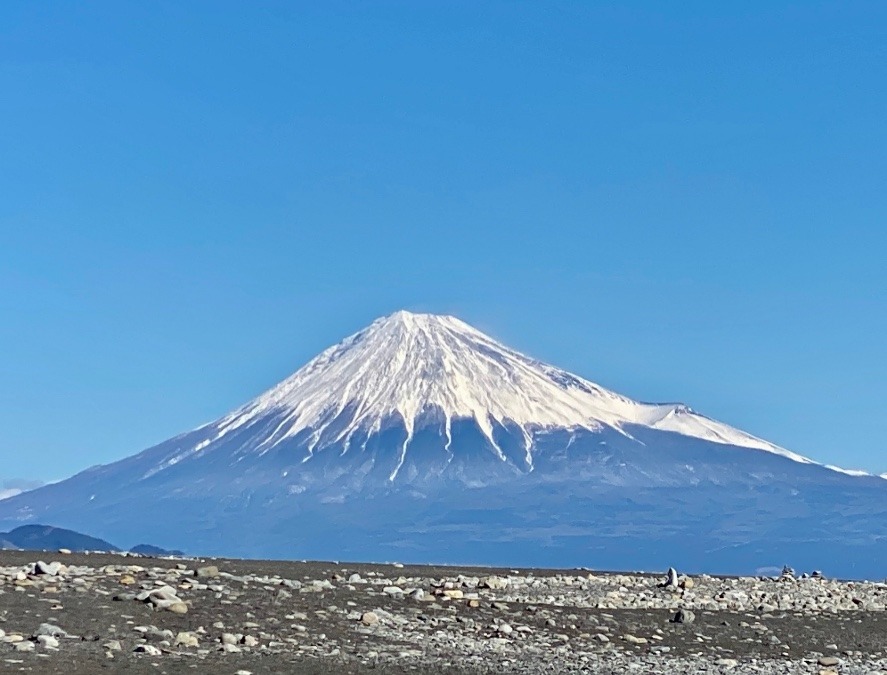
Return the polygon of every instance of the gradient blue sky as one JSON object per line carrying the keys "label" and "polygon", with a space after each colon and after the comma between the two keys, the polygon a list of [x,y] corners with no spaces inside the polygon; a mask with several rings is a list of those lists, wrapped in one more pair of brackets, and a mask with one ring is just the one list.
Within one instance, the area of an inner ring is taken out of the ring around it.
{"label": "gradient blue sky", "polygon": [[819,461],[887,472],[887,87],[887,2],[602,3],[582,2],[8,2],[0,6],[0,478],[56,478],[131,454],[230,410],[290,373],[321,349],[395,309],[454,313],[517,348],[638,399],[683,403]]}

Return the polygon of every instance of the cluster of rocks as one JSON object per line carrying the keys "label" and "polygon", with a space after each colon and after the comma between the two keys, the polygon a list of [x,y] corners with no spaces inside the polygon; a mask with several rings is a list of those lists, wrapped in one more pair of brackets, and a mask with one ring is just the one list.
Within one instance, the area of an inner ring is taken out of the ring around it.
{"label": "cluster of rocks", "polygon": [[[99,661],[124,660],[128,669],[155,659],[222,661],[238,666],[227,672],[255,672],[256,668],[296,669],[298,663],[323,662],[334,672],[355,664],[459,673],[501,672],[690,673],[850,673],[887,675],[887,584],[831,581],[821,575],[735,578],[681,575],[671,568],[664,578],[645,575],[511,570],[492,573],[421,567],[227,561],[205,564],[190,560],[134,561],[112,556],[65,556],[65,562],[28,561],[0,567],[0,643],[9,649],[5,663],[34,672],[54,672],[46,664],[57,663],[59,672],[73,673],[82,661],[85,673]],[[3,553],[0,562],[9,561],[13,553]]]}

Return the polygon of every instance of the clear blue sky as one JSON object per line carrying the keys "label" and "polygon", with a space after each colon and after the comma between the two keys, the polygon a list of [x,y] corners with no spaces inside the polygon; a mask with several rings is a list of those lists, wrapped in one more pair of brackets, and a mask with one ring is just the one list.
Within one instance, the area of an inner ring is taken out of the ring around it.
{"label": "clear blue sky", "polygon": [[887,2],[151,2],[40,2],[7,0],[0,8],[0,478],[59,479],[89,465],[121,458],[224,413],[286,376],[327,345],[396,308],[454,313],[513,346],[640,400],[684,401],[700,411],[823,462],[887,472]]}

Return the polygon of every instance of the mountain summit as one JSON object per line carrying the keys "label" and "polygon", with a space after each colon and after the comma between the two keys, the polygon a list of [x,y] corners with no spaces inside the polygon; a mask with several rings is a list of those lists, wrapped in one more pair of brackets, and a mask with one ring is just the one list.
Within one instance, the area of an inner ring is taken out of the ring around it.
{"label": "mountain summit", "polygon": [[226,416],[119,462],[89,469],[69,479],[0,502],[0,525],[37,521],[92,531],[116,541],[152,539],[169,548],[228,555],[384,559],[390,557],[422,561],[611,566],[664,565],[656,556],[669,551],[669,563],[721,571],[749,571],[749,565],[782,564],[781,553],[813,555],[812,543],[822,539],[822,512],[832,512],[830,537],[846,548],[869,546],[887,533],[887,482],[880,477],[848,475],[704,416],[681,404],[643,404],[512,350],[455,317],[399,312],[380,319],[317,356],[286,380]]}
{"label": "mountain summit", "polygon": [[[247,437],[239,436],[238,452],[266,453],[282,446],[290,447],[303,463],[331,447],[339,454],[367,451],[368,444],[384,430],[400,427],[400,438],[390,444],[399,448],[388,475],[389,481],[397,480],[417,433],[434,426],[442,439],[440,458],[450,462],[461,450],[477,451],[478,439],[471,437],[465,448],[453,443],[453,423],[479,431],[482,447],[494,457],[522,471],[534,470],[534,436],[548,429],[568,429],[592,431],[613,430],[629,436],[628,428],[637,425],[673,432],[718,443],[769,451],[809,464],[808,459],[697,414],[684,405],[655,405],[638,403],[581,378],[517,353],[455,317],[400,311],[375,321],[368,327],[323,352],[286,380],[221,420],[205,427],[207,433],[192,448],[181,448],[163,462],[158,471],[195,455],[210,453],[230,436],[246,428],[255,431]],[[524,445],[522,455],[512,459],[499,443],[511,435]]]}

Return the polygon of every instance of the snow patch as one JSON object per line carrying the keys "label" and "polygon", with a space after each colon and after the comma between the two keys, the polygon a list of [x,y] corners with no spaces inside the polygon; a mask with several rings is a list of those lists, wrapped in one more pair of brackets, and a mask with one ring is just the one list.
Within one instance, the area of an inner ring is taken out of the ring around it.
{"label": "snow patch", "polygon": [[862,476],[873,476],[868,472],[860,470],[846,469],[832,465],[825,465],[824,468],[840,473],[851,476],[861,477]]}

